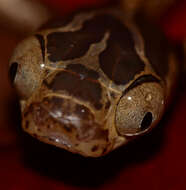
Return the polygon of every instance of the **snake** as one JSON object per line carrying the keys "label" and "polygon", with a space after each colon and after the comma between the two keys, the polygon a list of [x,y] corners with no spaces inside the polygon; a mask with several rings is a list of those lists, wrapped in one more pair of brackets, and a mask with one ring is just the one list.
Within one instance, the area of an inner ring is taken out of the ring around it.
{"label": "snake", "polygon": [[159,28],[139,17],[136,20],[128,18],[121,9],[113,7],[90,10],[79,11],[66,18],[60,18],[54,21],[50,22],[32,35],[28,37],[18,44],[14,51],[10,60],[9,72],[11,81],[18,94],[20,103],[22,119],[22,126],[23,130],[35,138],[43,142],[86,157],[100,157],[126,144],[136,138],[150,132],[160,121],[171,99],[175,84],[179,74],[178,61],[173,48]]}

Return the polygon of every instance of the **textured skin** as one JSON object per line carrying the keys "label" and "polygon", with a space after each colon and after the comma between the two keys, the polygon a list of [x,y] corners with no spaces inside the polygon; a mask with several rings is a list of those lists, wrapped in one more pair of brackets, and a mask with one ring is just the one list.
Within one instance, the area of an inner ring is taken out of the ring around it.
{"label": "textured skin", "polygon": [[177,75],[176,59],[170,48],[161,50],[165,45],[165,40],[154,30],[155,34],[149,33],[139,23],[139,28],[119,10],[117,9],[105,9],[100,10],[78,13],[67,21],[56,22],[51,28],[41,30],[18,45],[11,59],[10,63],[14,63],[14,69],[10,66],[10,71],[14,71],[11,78],[20,96],[20,100],[22,112],[22,126],[25,131],[42,141],[85,156],[97,157],[105,154],[128,142],[135,137],[150,131],[157,123],[161,118],[164,111]]}

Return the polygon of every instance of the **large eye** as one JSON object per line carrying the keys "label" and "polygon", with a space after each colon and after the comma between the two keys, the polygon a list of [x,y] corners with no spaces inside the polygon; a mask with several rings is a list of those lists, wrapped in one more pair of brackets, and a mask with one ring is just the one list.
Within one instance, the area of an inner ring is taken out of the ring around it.
{"label": "large eye", "polygon": [[9,76],[11,81],[15,88],[18,94],[21,98],[22,99],[26,99],[30,97],[33,93],[40,85],[43,78],[43,74],[42,76],[44,69],[40,66],[43,65],[43,57],[42,52],[41,45],[39,41],[36,37],[30,37],[21,42],[15,49],[12,57],[10,60]]}
{"label": "large eye", "polygon": [[131,136],[140,134],[145,132],[152,128],[160,119],[163,111],[164,109],[164,93],[162,87],[158,84],[160,83],[153,82],[149,82],[151,83],[145,83],[135,87],[128,91],[120,100],[117,107],[115,121],[117,130],[120,135],[125,136]]}

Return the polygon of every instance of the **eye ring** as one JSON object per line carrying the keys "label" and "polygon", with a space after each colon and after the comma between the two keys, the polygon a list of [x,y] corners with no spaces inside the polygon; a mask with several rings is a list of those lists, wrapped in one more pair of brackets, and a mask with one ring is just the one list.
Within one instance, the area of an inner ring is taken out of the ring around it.
{"label": "eye ring", "polygon": [[9,70],[9,75],[10,81],[13,85],[15,79],[18,67],[18,63],[17,62],[13,62],[10,67]]}

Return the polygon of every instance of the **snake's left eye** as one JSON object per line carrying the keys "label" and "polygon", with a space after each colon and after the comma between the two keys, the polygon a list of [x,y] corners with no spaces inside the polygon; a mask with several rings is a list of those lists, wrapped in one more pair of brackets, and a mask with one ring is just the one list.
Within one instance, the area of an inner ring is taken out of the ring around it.
{"label": "snake's left eye", "polygon": [[35,91],[35,90],[39,88],[41,83],[43,79],[43,76],[44,70],[42,66],[44,64],[42,51],[40,42],[39,41],[36,37],[31,37],[27,38],[18,44],[14,51],[12,56],[10,60],[10,64],[9,73],[10,80],[14,86],[17,92],[17,93],[21,99],[26,99],[30,97]]}
{"label": "snake's left eye", "polygon": [[150,129],[159,121],[162,115],[164,108],[164,92],[160,84],[153,82],[149,82],[151,83],[145,83],[138,86],[132,89],[125,94],[120,100],[117,107],[115,119],[115,122],[118,133],[123,136],[132,136],[141,134],[148,131]]}
{"label": "snake's left eye", "polygon": [[9,77],[12,84],[13,84],[15,79],[18,67],[18,63],[17,62],[13,62],[10,66],[9,71]]}

